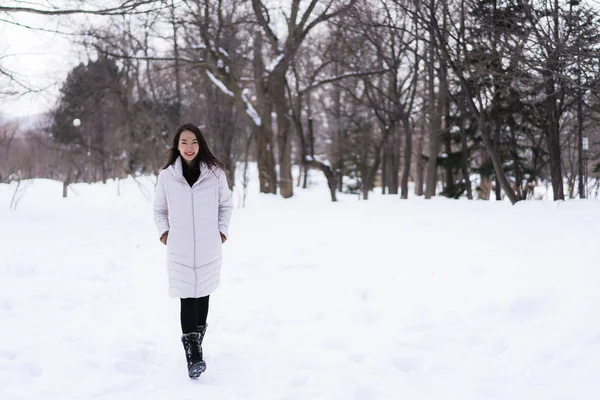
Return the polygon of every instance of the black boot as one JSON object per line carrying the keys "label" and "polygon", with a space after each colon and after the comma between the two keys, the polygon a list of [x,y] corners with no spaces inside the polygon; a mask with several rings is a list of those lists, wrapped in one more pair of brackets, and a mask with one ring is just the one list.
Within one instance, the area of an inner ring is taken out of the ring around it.
{"label": "black boot", "polygon": [[199,336],[198,337],[198,348],[200,359],[200,360],[204,361],[203,358],[203,352],[202,345],[205,334],[206,333],[207,325],[205,324],[206,325],[202,325],[198,326],[197,331]]}
{"label": "black boot", "polygon": [[193,333],[183,334],[181,339],[185,350],[188,370],[188,376],[193,379],[198,378],[201,373],[205,371],[206,366],[202,358],[201,345],[201,335],[197,332],[191,332]]}

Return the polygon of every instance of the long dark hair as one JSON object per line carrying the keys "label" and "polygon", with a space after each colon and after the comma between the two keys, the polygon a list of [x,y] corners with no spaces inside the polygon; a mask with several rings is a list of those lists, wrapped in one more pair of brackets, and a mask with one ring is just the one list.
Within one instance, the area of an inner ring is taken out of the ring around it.
{"label": "long dark hair", "polygon": [[199,150],[197,155],[192,161],[190,168],[198,170],[200,162],[207,164],[210,169],[215,168],[220,168],[225,171],[225,165],[215,157],[210,150],[206,141],[199,127],[190,123],[186,123],[178,128],[173,140],[172,147],[167,151],[168,157],[167,164],[162,168],[165,169],[174,164],[177,159],[180,155],[178,148],[179,140],[182,132],[189,131],[195,135],[199,145]]}

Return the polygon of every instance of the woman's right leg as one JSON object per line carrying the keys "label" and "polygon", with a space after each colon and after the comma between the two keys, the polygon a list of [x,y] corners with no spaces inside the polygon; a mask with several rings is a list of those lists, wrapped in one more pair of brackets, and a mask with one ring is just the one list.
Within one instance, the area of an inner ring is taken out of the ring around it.
{"label": "woman's right leg", "polygon": [[206,364],[203,360],[202,348],[201,345],[205,330],[201,333],[198,332],[198,299],[192,298],[181,298],[181,312],[182,342],[185,350],[189,377],[195,379],[206,369]]}
{"label": "woman's right leg", "polygon": [[181,316],[180,314],[182,333],[186,334],[198,331],[197,330],[198,323],[197,318],[197,312],[196,303],[197,299],[193,298],[182,298],[181,301]]}

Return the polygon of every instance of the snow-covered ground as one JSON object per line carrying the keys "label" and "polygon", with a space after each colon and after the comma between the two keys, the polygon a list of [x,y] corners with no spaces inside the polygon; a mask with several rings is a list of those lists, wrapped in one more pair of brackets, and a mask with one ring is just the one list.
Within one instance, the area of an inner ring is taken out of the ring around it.
{"label": "snow-covered ground", "polygon": [[[322,183],[287,200],[257,193],[253,180],[245,208],[235,208],[228,242],[224,246],[224,265],[221,288],[212,296],[204,351],[209,369],[197,381],[188,380],[180,337],[178,301],[167,296],[165,249],[158,241],[152,219],[151,201],[133,180],[121,181],[119,197],[116,183],[72,186],[69,199],[61,199],[61,183],[39,179],[29,185],[16,210],[8,209],[14,186],[0,185],[0,400],[163,399],[336,400],[412,399],[510,400],[591,399],[600,395],[600,271],[597,254],[600,235],[600,203],[593,201],[535,201],[519,203],[412,199],[407,201],[374,193],[369,201],[358,201],[357,196],[341,195],[339,203],[331,203]],[[140,184],[151,192],[152,179],[140,177]]]}

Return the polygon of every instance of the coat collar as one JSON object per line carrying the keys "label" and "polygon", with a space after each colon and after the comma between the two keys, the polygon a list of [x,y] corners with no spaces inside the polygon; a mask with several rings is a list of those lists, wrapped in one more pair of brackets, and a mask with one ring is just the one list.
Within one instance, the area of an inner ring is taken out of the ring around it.
{"label": "coat collar", "polygon": [[[179,180],[183,182],[188,185],[187,181],[183,175],[182,158],[180,155],[176,160],[175,163],[169,166],[168,170]],[[195,186],[203,180],[207,175],[209,171],[208,165],[200,161],[200,175],[197,181],[194,183],[192,187]]]}

